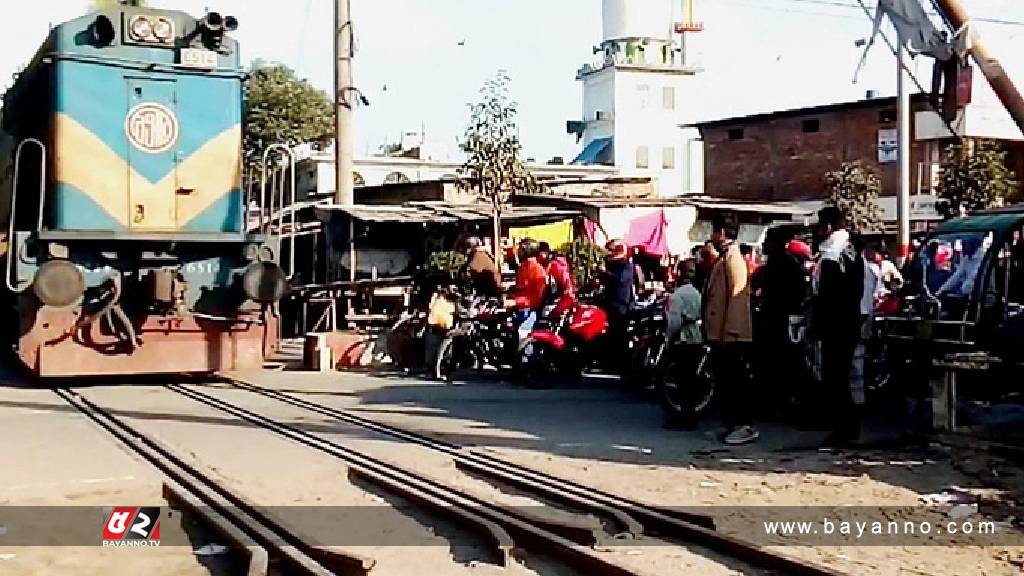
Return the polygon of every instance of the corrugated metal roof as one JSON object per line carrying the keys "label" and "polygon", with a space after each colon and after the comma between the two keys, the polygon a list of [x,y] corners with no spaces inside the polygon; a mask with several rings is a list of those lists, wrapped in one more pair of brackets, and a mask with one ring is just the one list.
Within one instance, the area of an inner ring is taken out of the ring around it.
{"label": "corrugated metal roof", "polygon": [[456,223],[458,219],[417,207],[407,206],[367,205],[344,206],[340,205],[326,205],[317,208],[318,214],[329,214],[333,212],[341,212],[357,220],[365,222],[418,223]]}
{"label": "corrugated metal roof", "polygon": [[739,212],[804,216],[812,215],[814,211],[796,203],[782,202],[750,202],[712,198],[705,196],[685,196],[661,198],[655,197],[574,196],[570,195],[534,195],[527,196],[532,200],[539,201],[550,200],[594,208],[665,207],[692,206],[705,209],[718,209]]}
{"label": "corrugated metal roof", "polygon": [[794,203],[782,202],[748,202],[711,199],[698,199],[692,201],[695,206],[706,209],[718,209],[739,212],[804,216],[809,216],[813,214],[812,210]]}
{"label": "corrugated metal roof", "polygon": [[[326,215],[336,211],[344,213],[358,220],[366,222],[417,223],[447,223],[489,221],[492,217],[492,208],[486,204],[461,204],[424,201],[426,202],[412,202],[401,205],[358,205],[354,206],[326,205],[317,208],[319,213]],[[506,222],[554,222],[578,216],[579,212],[572,210],[559,210],[537,206],[510,206],[503,209],[502,220]]]}

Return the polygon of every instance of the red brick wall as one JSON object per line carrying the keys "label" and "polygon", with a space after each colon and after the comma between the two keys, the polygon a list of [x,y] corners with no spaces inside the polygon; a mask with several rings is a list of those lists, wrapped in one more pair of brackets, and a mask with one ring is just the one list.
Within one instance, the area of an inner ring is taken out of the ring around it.
{"label": "red brick wall", "polygon": [[[895,195],[897,186],[897,163],[878,164],[878,129],[896,127],[894,123],[880,123],[880,111],[894,109],[891,102],[881,102],[878,107],[866,107],[802,116],[759,118],[702,129],[705,146],[705,188],[711,196],[750,200],[809,200],[823,198],[823,178],[825,173],[836,168],[844,161],[859,160],[876,171],[883,181],[883,195]],[[914,143],[912,151],[912,191],[917,191],[917,164],[924,160],[924,144]],[[819,121],[819,132],[803,132],[803,120]],[[728,131],[740,127],[745,131],[743,140],[729,140]]]}

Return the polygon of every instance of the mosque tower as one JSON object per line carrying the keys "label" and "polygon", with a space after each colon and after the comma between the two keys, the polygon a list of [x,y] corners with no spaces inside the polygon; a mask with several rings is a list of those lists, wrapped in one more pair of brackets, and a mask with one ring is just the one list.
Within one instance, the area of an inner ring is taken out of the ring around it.
{"label": "mosque tower", "polygon": [[583,65],[577,72],[577,79],[583,82],[583,118],[567,122],[567,132],[576,135],[583,148],[573,163],[584,165],[614,165],[623,176],[650,176],[656,180],[658,193],[664,197],[703,192],[703,144],[696,129],[679,127],[697,120],[696,99],[699,69],[688,58],[687,41],[703,30],[703,25],[694,20],[694,0],[603,0],[603,35],[601,45],[593,48],[595,63]]}

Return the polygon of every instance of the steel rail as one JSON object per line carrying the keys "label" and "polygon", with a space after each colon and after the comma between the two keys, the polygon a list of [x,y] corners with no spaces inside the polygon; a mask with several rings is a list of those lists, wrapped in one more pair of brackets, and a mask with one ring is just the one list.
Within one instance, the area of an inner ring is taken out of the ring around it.
{"label": "steel rail", "polygon": [[264,550],[250,554],[249,575],[266,574],[259,569],[270,551],[293,569],[292,573],[313,576],[334,576],[338,574],[357,576],[366,576],[374,563],[362,558],[347,556],[332,549],[310,546],[236,494],[182,460],[160,443],[140,432],[78,393],[66,388],[55,389],[56,394],[171,479],[173,484],[165,486],[165,492],[205,518],[211,520],[224,537],[243,546],[248,554],[251,549],[248,537]]}
{"label": "steel rail", "polygon": [[249,559],[246,576],[268,576],[270,558],[265,548],[255,543],[242,529],[219,513],[215,511],[188,490],[174,482],[166,481],[163,488],[164,497],[170,504],[185,507],[191,513],[199,518],[206,524],[213,527],[222,537],[226,538],[233,548],[245,551]]}
{"label": "steel rail", "polygon": [[388,436],[442,452],[452,457],[457,467],[516,487],[557,503],[579,510],[585,510],[612,520],[632,535],[648,534],[695,543],[763,568],[799,576],[842,576],[842,572],[784,555],[734,537],[716,532],[713,519],[706,515],[648,505],[606,492],[451,443],[369,419],[358,415],[303,399],[291,394],[234,379],[226,379],[233,386]]}
{"label": "steel rail", "polygon": [[170,384],[167,388],[205,405],[212,407],[290,439],[338,458],[348,465],[352,474],[371,481],[384,489],[431,506],[436,511],[450,515],[455,514],[457,519],[478,518],[476,522],[470,520],[470,526],[479,526],[481,520],[498,528],[509,538],[508,556],[516,556],[525,551],[533,551],[550,557],[584,573],[603,576],[646,576],[650,573],[614,563],[594,550],[550,529],[552,523],[526,514],[520,510],[485,500],[397,466],[312,434],[288,424],[277,421],[213,396],[180,385]]}

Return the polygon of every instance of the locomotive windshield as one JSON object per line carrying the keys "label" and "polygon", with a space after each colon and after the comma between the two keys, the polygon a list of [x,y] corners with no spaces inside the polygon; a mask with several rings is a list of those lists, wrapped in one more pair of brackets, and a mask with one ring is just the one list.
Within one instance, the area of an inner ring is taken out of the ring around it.
{"label": "locomotive windshield", "polygon": [[981,270],[984,259],[993,243],[993,233],[989,231],[967,231],[939,235],[931,238],[914,259],[912,266],[912,275],[929,294],[938,297],[970,298],[974,292],[978,275]]}

